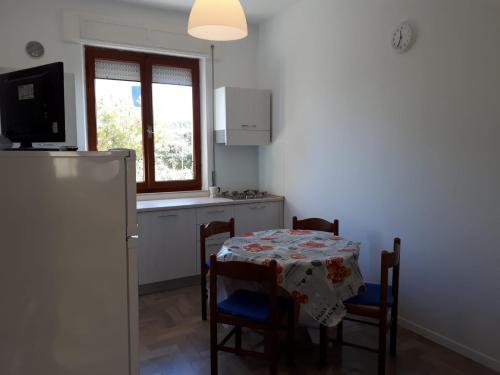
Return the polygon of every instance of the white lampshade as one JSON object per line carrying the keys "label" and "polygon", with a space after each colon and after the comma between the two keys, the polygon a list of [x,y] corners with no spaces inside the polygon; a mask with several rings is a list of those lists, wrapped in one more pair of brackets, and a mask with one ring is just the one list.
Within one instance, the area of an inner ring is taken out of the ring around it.
{"label": "white lampshade", "polygon": [[246,17],[239,0],[196,0],[190,13],[188,29],[188,33],[196,38],[215,41],[225,41],[236,40],[244,38],[248,35],[248,30]]}

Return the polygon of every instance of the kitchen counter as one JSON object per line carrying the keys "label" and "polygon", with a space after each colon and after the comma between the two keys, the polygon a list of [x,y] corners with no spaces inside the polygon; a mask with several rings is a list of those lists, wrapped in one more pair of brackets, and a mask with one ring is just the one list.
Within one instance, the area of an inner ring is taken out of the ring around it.
{"label": "kitchen counter", "polygon": [[137,208],[138,212],[160,211],[171,210],[186,208],[194,208],[215,206],[232,205],[251,204],[269,202],[283,201],[285,197],[279,196],[272,196],[272,195],[265,198],[241,200],[234,200],[223,198],[197,197],[189,198],[161,199],[163,200],[146,200],[137,202]]}
{"label": "kitchen counter", "polygon": [[[162,291],[176,285],[175,287],[193,285],[198,282],[201,264],[200,255],[200,226],[209,222],[235,220],[235,233],[244,233],[276,228],[283,228],[284,198],[279,196],[266,196],[266,198],[243,200],[233,200],[225,198],[189,197],[137,201],[139,238],[138,243],[138,256],[139,282],[141,293],[150,293]],[[211,237],[206,244],[206,254],[217,253],[229,235],[228,233]]]}

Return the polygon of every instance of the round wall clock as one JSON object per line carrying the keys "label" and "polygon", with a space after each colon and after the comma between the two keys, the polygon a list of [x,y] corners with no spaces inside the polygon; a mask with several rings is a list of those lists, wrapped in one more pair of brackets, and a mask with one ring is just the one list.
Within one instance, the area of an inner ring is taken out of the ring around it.
{"label": "round wall clock", "polygon": [[408,22],[403,22],[397,27],[393,33],[392,40],[392,47],[397,51],[401,53],[405,52],[410,49],[413,43],[414,39],[414,34],[413,30],[411,26]]}
{"label": "round wall clock", "polygon": [[25,48],[28,55],[34,58],[39,58],[43,56],[44,54],[44,49],[43,45],[39,42],[35,41],[31,41],[27,43]]}

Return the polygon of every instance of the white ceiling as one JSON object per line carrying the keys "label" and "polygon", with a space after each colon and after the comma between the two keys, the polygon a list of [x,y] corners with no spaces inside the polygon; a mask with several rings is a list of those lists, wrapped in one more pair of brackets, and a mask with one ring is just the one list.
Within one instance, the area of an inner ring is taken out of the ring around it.
{"label": "white ceiling", "polygon": [[[247,16],[249,22],[254,23],[258,23],[271,16],[278,13],[299,0],[240,0]],[[188,12],[191,8],[195,0],[116,0],[114,1],[130,3],[137,5],[148,6],[159,8]]]}

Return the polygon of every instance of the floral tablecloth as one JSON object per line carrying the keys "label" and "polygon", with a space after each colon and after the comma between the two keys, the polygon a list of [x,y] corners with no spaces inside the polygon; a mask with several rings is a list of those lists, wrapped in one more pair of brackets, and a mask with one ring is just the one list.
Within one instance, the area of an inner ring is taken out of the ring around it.
{"label": "floral tablecloth", "polygon": [[279,229],[250,233],[245,233],[226,241],[217,256],[218,261],[242,261],[260,264],[267,264],[274,259],[278,264],[278,284],[284,289],[301,305],[301,309],[308,313],[313,319],[327,326],[334,326],[340,322],[345,315],[345,309],[343,301],[357,295],[364,287],[364,282],[358,264],[360,244],[329,233],[316,231]]}

